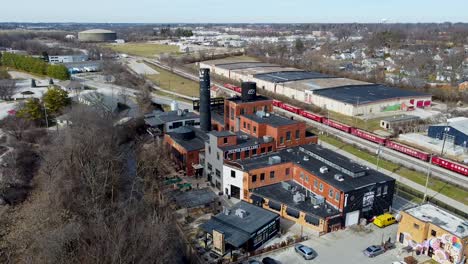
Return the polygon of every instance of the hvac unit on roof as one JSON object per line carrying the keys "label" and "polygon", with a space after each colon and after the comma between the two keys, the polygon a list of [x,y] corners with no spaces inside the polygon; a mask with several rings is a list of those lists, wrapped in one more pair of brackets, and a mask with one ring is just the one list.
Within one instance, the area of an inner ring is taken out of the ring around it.
{"label": "hvac unit on roof", "polygon": [[335,174],[334,177],[334,179],[341,182],[342,181],[344,181],[344,178],[342,174]]}
{"label": "hvac unit on roof", "polygon": [[244,140],[247,140],[249,138],[248,135],[240,135],[240,138]]}
{"label": "hvac unit on roof", "polygon": [[465,231],[465,230],[464,226],[460,225],[458,225],[456,229],[456,232],[459,233],[463,234]]}
{"label": "hvac unit on roof", "polygon": [[319,205],[324,204],[325,200],[323,196],[317,195],[312,195],[310,196],[311,200],[311,203],[314,205]]}
{"label": "hvac unit on roof", "polygon": [[305,195],[299,192],[296,192],[293,196],[293,200],[296,204],[297,203],[305,201]]}
{"label": "hvac unit on roof", "polygon": [[263,140],[265,143],[269,143],[273,141],[273,137],[269,136],[263,136]]}
{"label": "hvac unit on roof", "polygon": [[326,172],[328,172],[328,168],[326,166],[322,166],[321,168],[320,166],[320,173],[322,173],[322,174]]}
{"label": "hvac unit on roof", "polygon": [[235,211],[235,215],[241,218],[245,218],[247,216],[247,212],[244,210],[239,208],[240,209],[238,209]]}
{"label": "hvac unit on roof", "polygon": [[281,184],[282,188],[288,191],[291,190],[291,184],[290,184],[287,182],[281,182]]}
{"label": "hvac unit on roof", "polygon": [[309,158],[306,154],[303,159],[305,161],[309,161]]}
{"label": "hvac unit on roof", "polygon": [[273,157],[269,157],[269,165],[272,165],[281,163],[281,157],[279,156],[271,156]]}

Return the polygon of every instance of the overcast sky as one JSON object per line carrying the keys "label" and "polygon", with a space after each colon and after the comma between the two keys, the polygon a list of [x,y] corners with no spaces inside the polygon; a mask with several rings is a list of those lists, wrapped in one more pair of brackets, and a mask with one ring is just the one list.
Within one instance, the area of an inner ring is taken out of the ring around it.
{"label": "overcast sky", "polygon": [[334,22],[380,22],[384,19],[394,22],[468,22],[468,0],[163,0],[27,0],[0,0],[0,21],[5,22],[131,22],[154,23],[169,23],[180,22],[197,23],[201,22],[222,23],[242,22],[251,23],[274,22],[278,23],[297,22],[323,23]]}

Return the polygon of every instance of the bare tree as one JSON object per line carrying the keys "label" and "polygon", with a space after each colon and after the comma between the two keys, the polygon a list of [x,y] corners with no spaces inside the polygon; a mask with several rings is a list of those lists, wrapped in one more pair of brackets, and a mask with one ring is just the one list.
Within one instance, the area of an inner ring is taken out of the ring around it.
{"label": "bare tree", "polygon": [[34,125],[32,121],[14,116],[7,116],[7,117],[3,119],[1,124],[0,126],[3,130],[4,131],[11,136],[13,136],[16,140],[21,141],[23,138],[25,131],[33,127]]}
{"label": "bare tree", "polygon": [[0,99],[9,100],[10,100],[15,93],[17,89],[16,88],[16,81],[12,79],[8,79],[4,80],[0,80]]}

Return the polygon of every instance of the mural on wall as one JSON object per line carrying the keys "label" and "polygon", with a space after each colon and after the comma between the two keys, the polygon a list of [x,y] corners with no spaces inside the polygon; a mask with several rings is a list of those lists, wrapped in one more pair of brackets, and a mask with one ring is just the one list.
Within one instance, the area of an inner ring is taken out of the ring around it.
{"label": "mural on wall", "polygon": [[462,248],[462,244],[461,240],[457,237],[451,234],[444,234],[440,236],[431,238],[420,243],[415,242],[412,237],[410,233],[404,233],[404,238],[403,243],[405,246],[409,246],[413,248],[416,252],[420,252],[431,257],[436,261],[442,264],[454,264],[459,262],[460,260]]}
{"label": "mural on wall", "polygon": [[372,206],[374,202],[374,198],[375,196],[373,191],[369,192],[368,192],[364,194],[363,199],[363,207],[365,207]]}

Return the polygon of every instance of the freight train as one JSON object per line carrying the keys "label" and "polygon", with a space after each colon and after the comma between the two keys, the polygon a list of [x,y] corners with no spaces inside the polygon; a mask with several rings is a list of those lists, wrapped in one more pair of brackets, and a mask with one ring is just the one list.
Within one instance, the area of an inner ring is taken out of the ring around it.
{"label": "freight train", "polygon": [[[306,118],[326,125],[372,142],[386,147],[407,155],[433,164],[468,177],[468,167],[464,165],[436,156],[432,156],[428,153],[409,147],[391,140],[388,138],[377,135],[330,119],[324,116],[309,112],[298,107],[290,105],[278,100],[273,100],[273,105],[295,114],[302,116]],[[230,84],[225,84],[224,87],[237,92],[241,88]]]}

